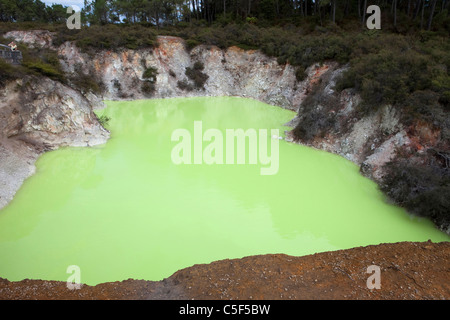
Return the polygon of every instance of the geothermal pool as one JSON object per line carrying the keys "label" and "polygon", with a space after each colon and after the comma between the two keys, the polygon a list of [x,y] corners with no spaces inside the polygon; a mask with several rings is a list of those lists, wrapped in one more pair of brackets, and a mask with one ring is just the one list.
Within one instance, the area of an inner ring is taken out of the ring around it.
{"label": "geothermal pool", "polygon": [[[0,212],[0,277],[13,281],[27,278],[66,281],[69,277],[68,266],[79,266],[81,283],[93,285],[103,282],[129,279],[160,280],[185,267],[227,258],[238,258],[250,255],[280,253],[299,256],[320,252],[388,242],[411,241],[448,241],[449,237],[435,228],[430,221],[408,215],[404,210],[388,204],[373,182],[360,175],[357,166],[338,156],[273,138],[271,129],[278,129],[281,136],[288,128],[282,125],[293,118],[293,112],[244,98],[222,97],[148,100],[129,102],[107,102],[108,107],[98,112],[111,118],[107,127],[111,132],[111,138],[105,145],[86,148],[64,148],[44,154],[37,161],[37,173],[25,182],[11,203]],[[237,143],[234,147],[236,163],[227,162],[226,129],[252,129],[255,133],[268,132],[267,137],[259,134],[257,146],[248,142],[244,149],[247,154],[242,164],[236,164],[239,152]],[[250,155],[256,149],[257,160],[250,161]],[[263,155],[273,155],[269,166]],[[272,167],[270,174],[263,174],[261,169]],[[176,162],[190,157],[191,164]],[[210,138],[200,142],[199,138],[208,133]],[[223,138],[222,150],[218,138]],[[274,156],[278,149],[278,164]],[[181,140],[188,135],[192,140]]]}

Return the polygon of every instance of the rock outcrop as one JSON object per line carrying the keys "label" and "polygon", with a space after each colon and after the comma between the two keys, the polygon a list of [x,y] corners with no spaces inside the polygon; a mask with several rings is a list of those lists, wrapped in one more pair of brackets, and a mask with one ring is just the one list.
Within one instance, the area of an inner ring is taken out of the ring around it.
{"label": "rock outcrop", "polygon": [[91,103],[79,92],[51,79],[31,76],[26,78],[11,82],[0,91],[0,185],[0,208],[6,205],[12,198],[24,180],[35,172],[34,163],[40,153],[45,151],[55,149],[62,146],[91,146],[106,143],[110,133],[100,125],[96,116],[93,112]]}
{"label": "rock outcrop", "polygon": [[[247,51],[234,47],[223,50],[216,47],[200,45],[187,52],[183,39],[161,35],[158,39],[159,46],[153,49],[135,50],[122,49],[116,52],[108,51],[101,51],[91,57],[81,52],[73,43],[67,42],[57,49],[61,58],[64,70],[69,73],[80,67],[86,74],[90,72],[95,74],[104,85],[106,89],[103,96],[105,100],[138,99],[149,98],[150,96],[141,90],[142,84],[146,81],[143,77],[144,71],[151,67],[157,70],[155,90],[151,97],[158,98],[201,96],[240,96],[256,99],[271,104],[294,110],[298,106],[305,91],[305,83],[296,81],[294,68],[289,65],[279,65],[274,58],[270,58],[258,51]],[[208,77],[203,89],[188,91],[180,89],[178,85],[178,81],[189,81],[185,73],[187,67],[192,67],[195,62],[201,62]]]}

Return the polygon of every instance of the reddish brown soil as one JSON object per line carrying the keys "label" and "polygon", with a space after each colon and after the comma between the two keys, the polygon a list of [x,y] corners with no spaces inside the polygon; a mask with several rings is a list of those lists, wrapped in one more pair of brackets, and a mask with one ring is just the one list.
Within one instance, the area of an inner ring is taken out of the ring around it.
{"label": "reddish brown soil", "polygon": [[[316,254],[302,257],[295,257],[281,254],[254,256],[231,260],[223,260],[203,265],[197,265],[178,271],[170,277],[158,282],[139,280],[128,280],[120,282],[105,283],[94,286],[83,285],[80,290],[68,290],[65,282],[34,280],[25,280],[14,283],[0,278],[0,299],[214,299],[394,299],[450,299],[450,242],[437,243],[427,242],[419,243],[403,242],[394,244],[384,244]],[[381,289],[368,289],[366,283],[369,276],[366,272],[369,265],[378,265],[381,270]]]}

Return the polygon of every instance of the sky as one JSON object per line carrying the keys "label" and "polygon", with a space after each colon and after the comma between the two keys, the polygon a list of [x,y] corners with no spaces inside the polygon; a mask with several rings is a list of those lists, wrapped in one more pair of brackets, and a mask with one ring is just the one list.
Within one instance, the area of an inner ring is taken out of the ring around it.
{"label": "sky", "polygon": [[84,4],[84,0],[40,0],[43,2],[48,5],[57,4],[61,4],[65,6],[69,6],[74,5],[78,6],[79,8],[83,8]]}

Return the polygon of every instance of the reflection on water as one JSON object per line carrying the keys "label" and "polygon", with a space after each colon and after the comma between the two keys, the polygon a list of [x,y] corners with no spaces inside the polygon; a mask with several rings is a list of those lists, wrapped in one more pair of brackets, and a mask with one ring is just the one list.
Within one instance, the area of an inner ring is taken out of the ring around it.
{"label": "reflection on water", "polygon": [[281,125],[294,117],[292,112],[251,100],[228,98],[167,99],[129,102],[109,102],[107,110],[99,111],[110,116],[111,138],[106,145],[94,148],[67,148],[47,153],[38,160],[36,175],[27,180],[11,204],[0,212],[0,276],[12,280],[31,278],[67,280],[66,267],[77,264],[81,269],[81,281],[89,284],[133,278],[138,279],[159,280],[184,267],[226,258],[236,258],[254,254],[277,253],[300,255],[385,242],[412,241],[447,241],[448,237],[434,228],[429,221],[411,217],[402,210],[386,203],[374,183],[360,175],[356,166],[343,158],[320,151],[280,141],[279,148],[279,170],[276,175],[260,176],[260,165],[176,165],[171,162],[171,151],[175,143],[170,138],[174,129],[185,128],[192,132],[194,121],[201,119],[204,131],[209,128],[226,129],[244,128],[287,130]]}

